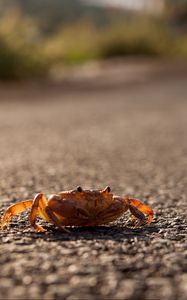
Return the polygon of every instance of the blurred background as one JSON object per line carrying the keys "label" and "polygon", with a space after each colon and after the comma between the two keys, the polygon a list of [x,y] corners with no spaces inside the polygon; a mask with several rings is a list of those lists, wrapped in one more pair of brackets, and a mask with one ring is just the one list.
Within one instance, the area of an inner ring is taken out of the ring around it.
{"label": "blurred background", "polygon": [[187,59],[187,0],[181,0],[95,0],[26,0],[0,0],[0,80],[24,79],[50,76],[65,67],[98,60],[103,60],[118,57],[126,57],[133,56],[174,58]]}

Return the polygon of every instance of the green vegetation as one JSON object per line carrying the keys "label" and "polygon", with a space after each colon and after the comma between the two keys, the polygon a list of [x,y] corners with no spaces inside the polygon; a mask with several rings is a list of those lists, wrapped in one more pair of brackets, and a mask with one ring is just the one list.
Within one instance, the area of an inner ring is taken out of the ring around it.
{"label": "green vegetation", "polygon": [[42,50],[40,45],[33,40],[36,36],[37,30],[33,24],[29,19],[25,19],[17,12],[13,12],[8,15],[2,18],[0,22],[0,80],[7,80],[27,78],[38,76],[43,76],[48,69],[47,60],[42,57],[41,52]]}
{"label": "green vegetation", "polygon": [[140,17],[138,18],[133,18],[127,21],[121,21],[117,22],[109,28],[104,33],[102,40],[101,47],[101,56],[104,58],[108,58],[116,56],[136,55],[149,56],[162,56],[169,55],[173,54],[173,36],[167,27],[163,20],[157,20],[151,19],[147,17],[145,18]]}
{"label": "green vegetation", "polygon": [[118,19],[105,26],[99,28],[92,23],[87,21],[83,21],[75,23],[72,25],[66,25],[60,30],[46,41],[44,46],[45,52],[50,62],[55,63],[62,62],[66,64],[78,63],[94,59],[106,59],[121,56],[142,56],[165,57],[187,57],[187,39],[182,35],[179,36],[175,31],[170,28],[164,20],[141,17],[136,17],[128,19]]}
{"label": "green vegetation", "polygon": [[164,19],[153,18],[143,16],[123,15],[111,14],[110,20],[104,24],[98,23],[86,17],[72,22],[65,22],[57,29],[49,34],[41,30],[40,24],[35,22],[32,18],[23,16],[19,11],[13,11],[0,18],[0,80],[21,79],[25,79],[33,77],[37,77],[46,76],[51,68],[58,64],[65,65],[80,63],[96,59],[106,59],[118,56],[140,55],[144,56],[163,57],[180,57],[187,58],[187,37],[183,34],[178,34],[177,30],[168,25]]}

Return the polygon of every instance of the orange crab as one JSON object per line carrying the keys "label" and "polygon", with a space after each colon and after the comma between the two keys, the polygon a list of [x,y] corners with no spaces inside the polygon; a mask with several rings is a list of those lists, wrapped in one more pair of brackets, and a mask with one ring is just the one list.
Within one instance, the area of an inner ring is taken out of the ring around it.
{"label": "orange crab", "polygon": [[[65,230],[64,226],[95,226],[107,224],[115,220],[128,210],[130,211],[132,224],[136,227],[147,223],[150,224],[153,218],[153,211],[150,207],[135,199],[131,199],[127,197],[114,196],[111,192],[111,188],[107,186],[104,190],[84,190],[79,186],[75,190],[65,191],[50,196],[48,200],[43,193],[40,193],[35,196],[34,200],[27,200],[11,205],[6,211],[2,220],[2,229],[9,224],[10,221],[13,216],[19,214],[29,208],[31,208],[30,216],[29,217],[31,225],[38,231],[45,231],[46,229],[36,224],[36,219],[38,215],[45,220],[55,225],[60,229]],[[145,215],[149,215],[147,219]]]}

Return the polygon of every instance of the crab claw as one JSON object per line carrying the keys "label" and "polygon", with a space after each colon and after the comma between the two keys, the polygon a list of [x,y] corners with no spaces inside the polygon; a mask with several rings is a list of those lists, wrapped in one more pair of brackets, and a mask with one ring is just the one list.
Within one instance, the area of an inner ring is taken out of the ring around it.
{"label": "crab claw", "polygon": [[[130,212],[131,210],[131,214],[132,212],[131,220],[134,224],[135,219],[134,221],[135,217],[141,221],[137,223],[145,224],[146,223],[151,224],[153,219],[153,212],[152,208],[142,203],[140,200],[128,198],[125,198],[125,203],[128,204]],[[146,220],[145,215],[148,215],[148,217]]]}

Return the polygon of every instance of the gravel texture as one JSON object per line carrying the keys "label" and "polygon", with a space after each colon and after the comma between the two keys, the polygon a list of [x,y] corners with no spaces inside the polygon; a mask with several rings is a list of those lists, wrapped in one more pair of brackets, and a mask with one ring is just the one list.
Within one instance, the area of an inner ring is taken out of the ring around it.
{"label": "gravel texture", "polygon": [[[128,214],[110,225],[92,228],[72,228],[70,233],[61,233],[55,227],[39,220],[48,229],[48,233],[37,233],[30,226],[28,220],[28,212],[13,218],[9,230],[0,231],[0,299],[64,299],[71,300],[78,299],[149,300],[187,300],[187,221],[186,217],[187,203],[187,78],[182,74],[162,79],[150,80],[137,84],[128,86],[121,83],[120,89],[89,89],[64,90],[59,86],[34,85],[30,87],[4,88],[0,91],[1,100],[0,105],[0,199],[1,215],[9,204],[33,197],[38,192],[42,191],[47,195],[63,190],[71,189],[79,185],[85,188],[101,188],[110,185],[114,194],[130,196],[141,199],[153,207],[155,214],[152,225],[136,229],[127,228],[125,224],[128,218]],[[30,99],[36,101],[22,101]]]}

